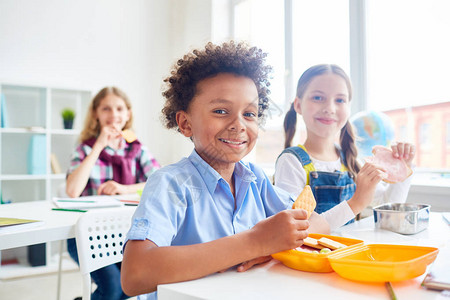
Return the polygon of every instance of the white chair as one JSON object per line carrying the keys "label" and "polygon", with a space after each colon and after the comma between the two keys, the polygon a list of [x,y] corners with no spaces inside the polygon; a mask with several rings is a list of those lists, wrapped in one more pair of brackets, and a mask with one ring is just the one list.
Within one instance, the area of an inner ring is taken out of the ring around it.
{"label": "white chair", "polygon": [[103,267],[122,261],[122,249],[126,234],[130,227],[133,210],[122,208],[112,208],[108,209],[91,210],[82,215],[79,219],[76,226],[76,240],[80,269],[83,279],[83,300],[90,299],[91,293],[91,278],[90,273]]}

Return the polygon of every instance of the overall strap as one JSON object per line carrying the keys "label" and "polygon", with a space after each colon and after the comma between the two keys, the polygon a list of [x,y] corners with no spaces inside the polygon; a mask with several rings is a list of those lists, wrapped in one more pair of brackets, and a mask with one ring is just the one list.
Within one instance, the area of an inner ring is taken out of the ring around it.
{"label": "overall strap", "polygon": [[280,156],[285,153],[290,153],[297,157],[298,161],[299,160],[303,167],[306,173],[306,185],[309,185],[310,181],[310,172],[315,171],[315,168],[309,155],[306,150],[306,148],[302,145],[297,145],[299,146],[295,146],[284,149]]}
{"label": "overall strap", "polygon": [[349,171],[347,167],[347,164],[344,152],[343,152],[339,146],[336,146],[339,151],[341,160],[341,167],[340,171],[343,172],[347,172]]}

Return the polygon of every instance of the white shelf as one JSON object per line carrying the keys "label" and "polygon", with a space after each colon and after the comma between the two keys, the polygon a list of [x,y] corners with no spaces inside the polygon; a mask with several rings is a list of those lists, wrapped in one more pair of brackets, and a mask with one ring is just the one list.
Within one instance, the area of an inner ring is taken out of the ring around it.
{"label": "white shelf", "polygon": [[0,175],[0,181],[7,181],[28,180],[45,180],[49,178],[52,179],[65,179],[66,177],[66,173],[60,173],[56,174],[52,174],[32,175],[10,175],[6,174],[4,175]]}
{"label": "white shelf", "polygon": [[66,173],[60,173],[58,174],[51,174],[50,177],[52,179],[65,179],[66,177]]}
{"label": "white shelf", "polygon": [[50,133],[56,135],[77,135],[77,137],[80,133],[80,131],[79,130],[71,129],[53,129],[55,130],[50,130]]}
{"label": "white shelf", "polygon": [[[27,277],[48,274],[57,273],[58,271],[59,255],[54,255],[48,263],[44,266],[39,266],[33,267],[28,264],[25,259],[19,259],[19,264],[14,264],[4,265],[0,267],[0,281],[4,280],[8,280]],[[68,253],[63,253],[62,267],[62,271],[74,271],[79,270],[78,265],[69,257]]]}
{"label": "white shelf", "polygon": [[31,133],[42,134],[46,133],[46,129],[41,127],[28,127],[26,128],[0,128],[0,132],[5,133]]}
{"label": "white shelf", "polygon": [[[90,91],[76,89],[6,83],[0,83],[0,92],[5,100],[1,108],[0,122],[2,116],[7,116],[2,124],[4,128],[0,128],[0,189],[3,199],[15,202],[22,202],[49,199],[56,195],[59,186],[65,178],[65,174],[70,162],[70,157],[76,144],[92,94]],[[75,112],[74,129],[64,129],[61,113],[64,108],[72,108]],[[61,167],[61,173],[53,174],[50,157],[52,153]],[[31,153],[35,153],[34,158],[36,168],[30,167],[30,159]],[[30,152],[32,140],[35,146],[34,152]]]}
{"label": "white shelf", "polygon": [[[62,88],[46,86],[38,86],[0,82],[0,94],[3,100],[0,111],[0,190],[3,201],[12,203],[46,200],[50,201],[54,196],[58,196],[65,181],[66,173],[70,163],[70,157],[75,148],[92,95],[91,91],[68,88]],[[0,267],[0,279],[19,277],[26,275],[35,275],[57,271],[57,263],[50,261],[47,266],[37,267],[31,267],[25,262],[15,265],[8,265]],[[75,111],[74,129],[64,129],[61,115],[62,109],[70,108]],[[58,174],[53,174],[51,163],[51,156],[56,157],[61,169]],[[51,243],[47,243],[46,253],[47,259],[51,252]],[[12,256],[18,257],[20,250],[13,250]],[[73,262],[66,258],[64,263]]]}
{"label": "white shelf", "polygon": [[74,129],[52,129],[48,130],[44,128],[40,127],[27,127],[23,128],[0,128],[0,132],[2,133],[6,133],[6,134],[10,133],[17,134],[15,133],[41,134],[45,134],[47,133],[55,135],[74,135],[78,136],[80,134],[80,130]]}
{"label": "white shelf", "polygon": [[38,175],[10,175],[6,174],[4,175],[0,175],[0,180],[3,181],[8,181],[27,180],[44,180],[48,177],[47,176],[46,174]]}

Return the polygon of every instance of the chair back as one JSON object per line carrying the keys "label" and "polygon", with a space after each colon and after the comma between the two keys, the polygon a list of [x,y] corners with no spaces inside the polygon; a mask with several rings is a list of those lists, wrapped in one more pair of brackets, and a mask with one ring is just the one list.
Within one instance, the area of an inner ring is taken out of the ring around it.
{"label": "chair back", "polygon": [[91,280],[90,273],[103,267],[122,261],[123,257],[122,250],[126,234],[130,227],[132,214],[134,210],[128,208],[122,207],[120,208],[109,208],[105,209],[91,210],[83,214],[79,219],[76,225],[76,241],[79,260],[80,270],[83,277],[83,300],[90,299],[91,291]]}

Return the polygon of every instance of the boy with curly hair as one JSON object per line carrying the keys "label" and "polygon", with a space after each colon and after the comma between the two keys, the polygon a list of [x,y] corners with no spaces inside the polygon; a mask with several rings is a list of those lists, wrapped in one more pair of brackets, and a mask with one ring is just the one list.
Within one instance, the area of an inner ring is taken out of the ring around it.
{"label": "boy with curly hair", "polygon": [[[169,77],[165,79],[167,88],[163,94],[167,99],[162,111],[167,129],[174,128],[193,141],[195,148],[190,156],[155,172],[147,183],[127,237],[122,266],[122,287],[128,295],[138,295],[156,291],[158,284],[171,283],[195,279],[238,265],[237,270],[244,271],[256,264],[269,261],[270,254],[300,246],[309,232],[328,233],[329,226],[319,215],[313,214],[307,221],[306,210],[290,210],[295,199],[287,193],[273,186],[262,170],[253,164],[240,161],[254,148],[258,134],[258,129],[269,103],[269,74],[272,68],[265,63],[266,54],[256,47],[249,47],[243,43],[228,42],[219,46],[209,43],[202,50],[195,50],[178,60]],[[156,292],[141,296],[140,299],[156,299]]]}

